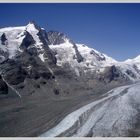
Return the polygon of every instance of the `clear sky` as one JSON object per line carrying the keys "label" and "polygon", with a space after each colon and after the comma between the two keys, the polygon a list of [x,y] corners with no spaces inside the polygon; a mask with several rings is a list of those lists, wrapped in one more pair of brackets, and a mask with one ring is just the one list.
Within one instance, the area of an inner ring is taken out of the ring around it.
{"label": "clear sky", "polygon": [[17,26],[26,25],[30,21],[34,20],[42,27],[43,27],[47,30],[57,30],[63,32],[67,35],[73,40],[78,43],[83,43],[92,47],[101,52],[105,53],[110,56],[118,60],[123,60],[135,57],[140,54],[140,4],[0,4],[0,27],[11,26]]}

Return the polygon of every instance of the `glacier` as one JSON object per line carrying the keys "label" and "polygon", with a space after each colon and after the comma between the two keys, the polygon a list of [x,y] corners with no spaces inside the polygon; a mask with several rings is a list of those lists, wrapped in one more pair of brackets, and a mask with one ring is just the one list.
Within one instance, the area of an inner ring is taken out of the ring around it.
{"label": "glacier", "polygon": [[99,136],[97,137],[116,136],[128,136],[131,129],[133,129],[137,119],[137,114],[139,113],[140,105],[140,83],[136,83],[136,84],[126,86],[118,87],[110,91],[103,95],[100,99],[82,107],[66,116],[60,123],[51,129],[39,136],[42,137],[47,137],[66,136],[77,137],[90,136],[94,137]]}

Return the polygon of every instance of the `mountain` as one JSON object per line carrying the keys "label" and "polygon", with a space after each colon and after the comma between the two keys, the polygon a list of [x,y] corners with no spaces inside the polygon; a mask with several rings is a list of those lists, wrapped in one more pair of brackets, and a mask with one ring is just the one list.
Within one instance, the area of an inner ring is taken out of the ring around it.
{"label": "mountain", "polygon": [[136,83],[140,80],[140,58],[139,56],[133,59],[130,59],[123,62],[119,62],[103,53],[101,53],[94,49],[83,44],[77,44],[66,35],[57,31],[47,31],[32,21],[25,26],[17,27],[8,27],[0,29],[0,101],[0,136],[38,136],[45,132],[54,126],[64,118],[68,114],[84,105],[94,101],[102,96],[107,92],[113,88],[129,84]]}
{"label": "mountain", "polygon": [[[98,52],[98,51],[83,44],[77,44],[72,41],[63,34],[55,31],[53,36],[52,30],[51,33],[51,40],[53,37],[53,41],[49,46],[54,52],[57,59],[57,65],[61,66],[62,67],[65,65],[69,65],[71,69],[73,69],[78,76],[88,73],[87,74],[95,72],[98,73],[97,75],[103,74],[106,75],[104,72],[108,71],[108,68],[115,76],[115,73],[120,76],[128,80],[133,81],[138,81],[140,77],[140,65],[138,57],[131,60],[128,60],[123,62],[119,62],[114,59],[110,57],[105,54]],[[60,38],[62,38],[61,42],[60,39]],[[58,40],[59,37],[59,42]],[[81,59],[76,59],[79,58]],[[113,67],[113,71],[112,69]]]}
{"label": "mountain", "polygon": [[113,66],[125,76],[129,79],[134,81],[139,79],[139,72],[140,66],[138,57],[131,60],[127,60],[123,62],[119,62],[108,56],[102,53],[98,52],[98,51],[83,44],[77,44],[75,43],[64,34],[56,31],[52,31],[46,32],[43,28],[39,27],[36,23],[32,22],[30,22],[27,26],[19,27],[11,27],[0,29],[1,41],[1,46],[0,50],[1,54],[1,62],[2,62],[8,59],[12,59],[26,50],[28,53],[32,53],[32,55],[38,55],[42,62],[45,62],[46,59],[48,63],[58,64],[57,65],[61,67],[65,65],[69,65],[72,70],[74,70],[77,75],[80,76],[80,74],[85,74],[91,72],[96,72],[100,73],[104,72],[107,67],[109,67]]}

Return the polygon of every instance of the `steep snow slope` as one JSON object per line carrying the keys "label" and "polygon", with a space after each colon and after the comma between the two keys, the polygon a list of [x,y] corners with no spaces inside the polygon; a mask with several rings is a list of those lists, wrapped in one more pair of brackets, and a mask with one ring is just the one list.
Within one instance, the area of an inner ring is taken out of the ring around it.
{"label": "steep snow slope", "polygon": [[140,55],[139,55],[135,58],[126,60],[126,61],[123,62],[127,64],[134,65],[135,64],[140,71]]}
{"label": "steep snow slope", "polygon": [[76,44],[78,47],[78,49],[80,53],[83,57],[84,59],[84,64],[85,62],[87,66],[92,67],[94,66],[99,67],[103,67],[110,66],[117,62],[116,60],[102,53],[98,52],[98,51],[83,44]]}
{"label": "steep snow slope", "polygon": [[50,48],[55,52],[57,60],[57,65],[62,66],[69,64],[73,70],[74,69],[79,75],[79,70],[81,70],[81,69],[85,72],[89,71],[94,70],[102,71],[104,67],[110,66],[117,62],[117,61],[112,58],[107,56],[107,55],[100,53],[92,48],[89,48],[88,46],[81,44],[76,44],[77,49],[80,55],[82,56],[83,60],[80,62],[79,63],[75,57],[76,55],[75,48],[74,48],[72,43],[68,40],[66,42],[58,45],[49,45]]}
{"label": "steep snow slope", "polygon": [[125,61],[122,62],[118,62],[114,65],[119,68],[122,72],[123,73],[128,76],[130,80],[135,81],[139,81],[140,79],[140,56],[137,56],[137,57],[133,59],[129,59]]}
{"label": "steep snow slope", "polygon": [[11,58],[15,56],[18,50],[19,51],[20,51],[19,46],[21,43],[21,39],[20,41],[17,37],[21,32],[25,30],[25,26],[21,26],[23,27],[9,27],[0,29],[0,35],[1,37],[4,32],[7,40],[4,46],[1,41],[0,39],[0,50],[6,53],[8,53],[8,57]]}
{"label": "steep snow slope", "polygon": [[139,81],[140,79],[140,62],[137,56],[136,60],[135,58],[134,60],[121,62],[117,61],[110,57],[105,54],[99,52],[94,49],[87,46],[83,44],[76,44],[78,52],[82,56],[83,60],[80,62],[76,61],[78,60],[74,58],[76,54],[73,45],[68,39],[66,42],[61,44],[55,45],[49,45],[50,48],[55,52],[57,60],[57,65],[62,66],[68,65],[79,75],[80,71],[82,71],[85,73],[89,72],[94,71],[97,73],[103,73],[106,67],[114,66],[126,77],[130,80],[133,81]]}
{"label": "steep snow slope", "polygon": [[140,79],[140,68],[139,70],[140,67],[136,64],[138,63],[133,62],[133,63],[119,62],[114,65],[125,75],[132,81],[135,82],[135,81],[139,81]]}
{"label": "steep snow slope", "polygon": [[110,91],[104,95],[100,99],[81,108],[73,112],[67,116],[55,127],[51,129],[45,133],[40,136],[44,137],[67,136],[75,136],[73,137],[82,136],[130,136],[129,132],[133,129],[135,129],[135,125],[137,121],[137,115],[139,114],[140,104],[139,99],[140,101],[140,83],[131,85],[119,87],[114,89]]}

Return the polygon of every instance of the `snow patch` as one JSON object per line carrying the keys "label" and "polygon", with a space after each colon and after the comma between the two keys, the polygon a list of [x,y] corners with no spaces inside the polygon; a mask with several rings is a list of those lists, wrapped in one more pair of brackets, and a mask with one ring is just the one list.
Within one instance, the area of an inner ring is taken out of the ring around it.
{"label": "snow patch", "polygon": [[43,57],[44,53],[41,54],[41,53],[38,55],[40,59],[44,62],[45,62],[44,55]]}

